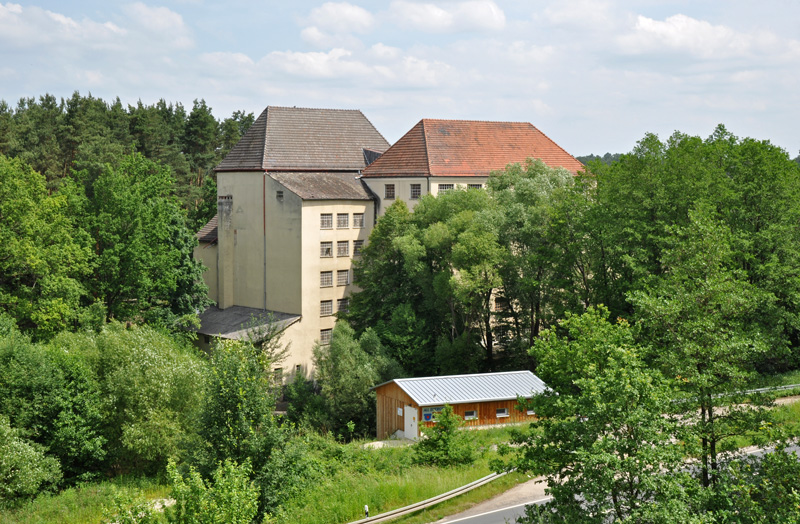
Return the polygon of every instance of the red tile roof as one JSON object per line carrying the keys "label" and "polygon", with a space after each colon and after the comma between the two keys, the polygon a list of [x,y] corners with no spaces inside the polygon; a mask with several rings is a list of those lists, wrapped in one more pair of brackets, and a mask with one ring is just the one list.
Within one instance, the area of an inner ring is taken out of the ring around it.
{"label": "red tile roof", "polygon": [[500,170],[512,163],[523,163],[529,158],[540,159],[550,167],[562,167],[574,173],[583,169],[583,165],[530,123],[423,119],[374,162],[363,170],[364,178],[377,177],[420,176],[487,176],[493,171]]}

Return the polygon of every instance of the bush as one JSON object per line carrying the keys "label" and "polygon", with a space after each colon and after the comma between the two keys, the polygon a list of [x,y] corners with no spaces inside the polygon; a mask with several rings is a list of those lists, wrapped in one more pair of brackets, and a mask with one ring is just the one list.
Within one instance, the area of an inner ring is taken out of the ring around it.
{"label": "bush", "polygon": [[240,466],[226,458],[225,463],[220,463],[213,474],[213,482],[204,482],[200,475],[195,469],[190,467],[186,479],[179,473],[175,463],[170,462],[167,468],[173,487],[173,497],[177,503],[167,512],[169,522],[180,524],[218,523],[235,524],[250,524],[257,514],[259,491],[249,479],[252,472],[249,461]]}
{"label": "bush", "polygon": [[454,413],[451,406],[445,405],[442,411],[435,414],[435,424],[430,427],[423,427],[422,432],[425,437],[414,445],[415,451],[413,460],[415,464],[445,467],[455,465],[471,464],[475,459],[475,455],[467,433],[459,430],[463,422],[459,416]]}
{"label": "bush", "polygon": [[54,488],[61,478],[61,473],[58,461],[54,458],[45,456],[41,447],[20,437],[19,431],[11,427],[6,417],[0,415],[0,508],[12,507],[35,496],[39,493]]}
{"label": "bush", "polygon": [[91,363],[79,352],[66,352],[55,346],[45,346],[34,344],[17,332],[11,332],[0,340],[0,399],[0,413],[8,417],[13,426],[25,432],[26,437],[43,446],[60,460],[66,479],[86,479],[101,467],[105,458],[106,439],[102,434],[103,398]]}

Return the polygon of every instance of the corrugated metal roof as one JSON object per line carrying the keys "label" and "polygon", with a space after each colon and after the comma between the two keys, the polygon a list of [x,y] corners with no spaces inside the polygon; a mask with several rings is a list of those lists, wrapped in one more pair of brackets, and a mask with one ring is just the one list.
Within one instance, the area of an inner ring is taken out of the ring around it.
{"label": "corrugated metal roof", "polygon": [[425,406],[479,402],[510,400],[520,397],[529,397],[543,392],[548,389],[545,383],[530,371],[507,372],[431,377],[396,379],[392,380],[420,406]]}

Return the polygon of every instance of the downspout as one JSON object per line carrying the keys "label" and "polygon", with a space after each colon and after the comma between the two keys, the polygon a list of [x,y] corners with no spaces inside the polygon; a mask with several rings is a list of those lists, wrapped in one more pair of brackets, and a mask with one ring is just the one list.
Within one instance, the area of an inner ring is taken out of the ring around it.
{"label": "downspout", "polygon": [[262,180],[262,210],[263,232],[263,286],[264,308],[265,312],[267,309],[267,250],[266,227],[266,179],[267,175],[265,171]]}

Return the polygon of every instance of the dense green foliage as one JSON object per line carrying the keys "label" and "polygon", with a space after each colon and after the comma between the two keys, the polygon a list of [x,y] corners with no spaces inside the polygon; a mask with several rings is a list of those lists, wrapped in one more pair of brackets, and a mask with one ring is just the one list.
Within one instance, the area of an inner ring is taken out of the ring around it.
{"label": "dense green foliage", "polygon": [[58,461],[54,458],[45,456],[42,448],[20,436],[20,432],[9,425],[8,420],[5,416],[0,415],[0,509],[11,507],[55,486],[60,479],[61,473]]}
{"label": "dense green foliage", "polygon": [[21,160],[46,178],[47,187],[51,190],[58,188],[76,171],[85,171],[92,180],[106,169],[106,165],[116,166],[125,155],[135,150],[151,160],[168,166],[175,180],[174,187],[182,208],[188,212],[192,231],[198,228],[216,213],[216,194],[208,192],[207,188],[216,185],[212,169],[230,150],[254,121],[254,114],[238,111],[224,120],[217,120],[204,100],[195,100],[189,113],[181,104],[168,103],[162,99],[153,105],[145,105],[140,101],[134,106],[124,107],[119,99],[109,102],[76,92],[68,99],[57,100],[53,95],[20,99],[15,108],[0,100],[0,154]]}
{"label": "dense green foliage", "polygon": [[452,407],[446,404],[441,411],[434,415],[434,424],[430,427],[423,427],[421,431],[423,436],[415,445],[414,463],[422,465],[445,467],[457,465],[468,465],[475,461],[475,453],[470,436],[467,432],[458,430],[464,425],[461,417],[454,413]]}

